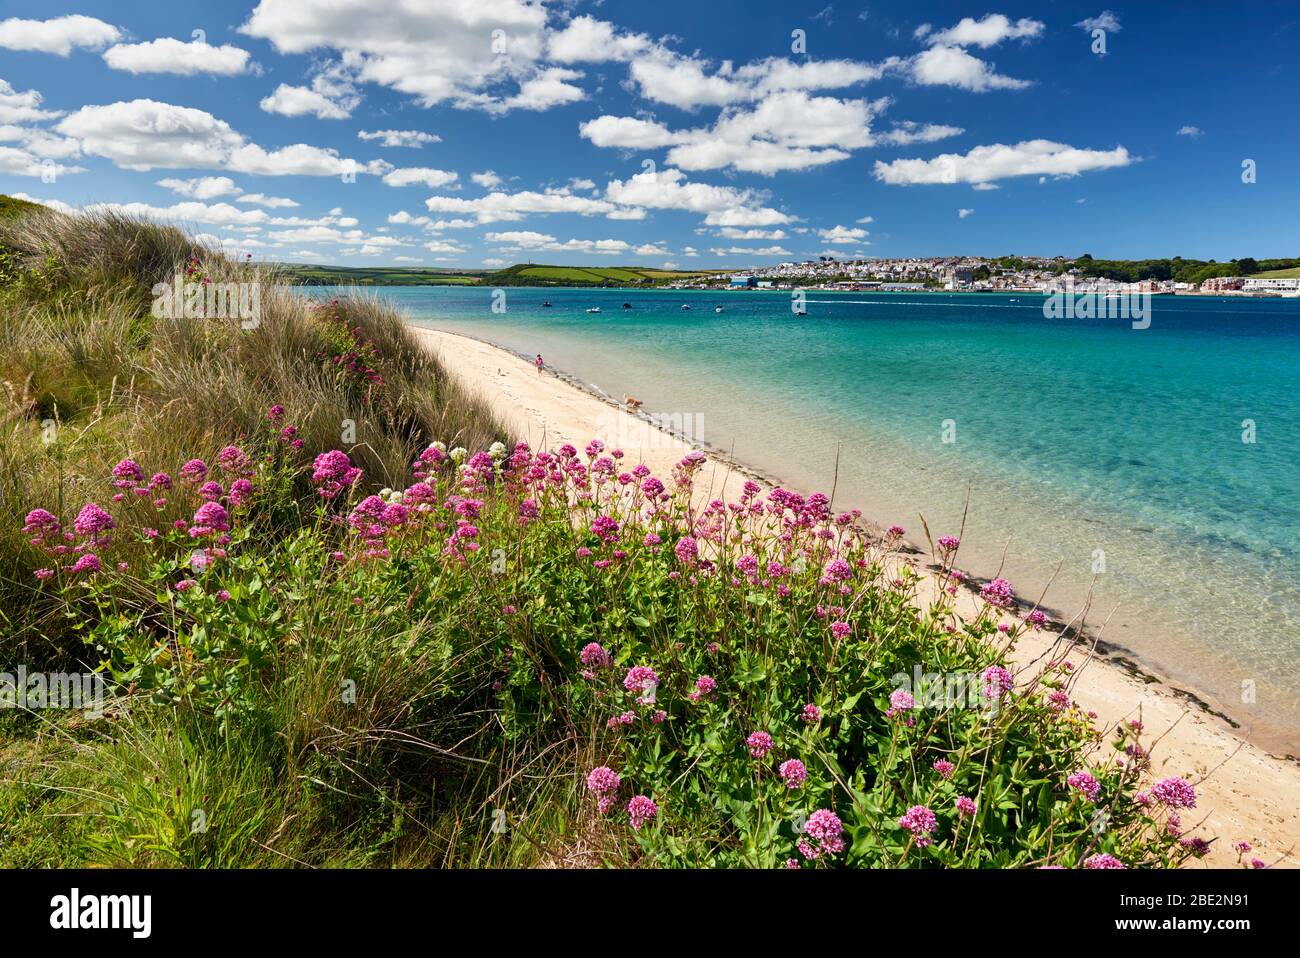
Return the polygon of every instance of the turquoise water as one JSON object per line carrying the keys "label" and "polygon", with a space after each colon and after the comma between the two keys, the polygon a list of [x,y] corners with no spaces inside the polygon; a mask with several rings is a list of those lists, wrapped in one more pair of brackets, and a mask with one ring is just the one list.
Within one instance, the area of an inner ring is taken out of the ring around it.
{"label": "turquoise water", "polygon": [[[383,290],[422,324],[479,337],[546,360],[613,396],[637,395],[648,409],[703,423],[703,440],[803,490],[830,490],[839,453],[835,505],[903,525],[919,543],[923,513],[933,534],[956,533],[970,498],[959,565],[977,575],[1004,574],[1030,599],[1052,581],[1045,603],[1068,619],[1092,599],[1086,621],[1161,673],[1200,690],[1262,740],[1300,751],[1300,340],[1300,300],[1155,296],[1150,328],[1136,331],[1123,319],[1045,319],[1040,297],[1030,294],[808,294],[805,317],[791,314],[789,293],[507,289],[505,313],[492,313],[492,290],[421,287]],[[1243,442],[1244,420],[1255,422],[1255,443]],[[1254,701],[1243,701],[1242,681],[1254,682]]]}

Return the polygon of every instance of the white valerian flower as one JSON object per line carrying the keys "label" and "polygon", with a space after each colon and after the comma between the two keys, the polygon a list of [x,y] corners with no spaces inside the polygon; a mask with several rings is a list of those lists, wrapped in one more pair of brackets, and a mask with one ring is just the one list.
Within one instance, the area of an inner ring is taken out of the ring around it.
{"label": "white valerian flower", "polygon": [[466,449],[463,447],[455,447],[449,454],[452,461],[459,464],[465,460],[468,454]]}
{"label": "white valerian flower", "polygon": [[491,458],[495,460],[500,460],[504,458],[506,454],[506,448],[504,444],[498,441],[491,444],[488,451]]}
{"label": "white valerian flower", "polygon": [[446,445],[440,441],[432,441],[427,448],[432,450],[435,449],[440,452],[446,452]]}

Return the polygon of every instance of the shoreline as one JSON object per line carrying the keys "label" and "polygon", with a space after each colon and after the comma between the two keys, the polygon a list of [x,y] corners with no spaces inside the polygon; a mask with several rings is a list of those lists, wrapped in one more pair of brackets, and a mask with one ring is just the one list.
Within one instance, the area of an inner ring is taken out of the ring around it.
{"label": "shoreline", "polygon": [[[1176,685],[1142,664],[1134,651],[1102,638],[1105,629],[1074,628],[1063,612],[1043,605],[1050,619],[1042,632],[1025,634],[1012,656],[1020,670],[1067,651],[1078,657],[1071,693],[1081,705],[1096,712],[1103,729],[1139,715],[1152,736],[1161,738],[1151,766],[1156,777],[1179,774],[1198,784],[1206,828],[1217,838],[1203,862],[1213,867],[1235,866],[1232,842],[1250,840],[1263,860],[1300,868],[1300,759],[1275,754],[1238,731],[1243,727],[1207,695]],[[747,478],[766,486],[789,485],[706,443],[688,442],[661,429],[644,413],[635,413],[567,372],[549,369],[539,377],[528,357],[490,341],[408,322],[408,328],[427,349],[442,356],[449,372],[482,396],[515,435],[534,444],[585,443],[597,435],[622,445],[629,458],[666,473],[685,451],[696,447],[708,456],[708,497],[733,498]],[[938,584],[928,555],[911,541],[899,558],[920,571],[931,594]],[[964,617],[977,614],[979,580],[972,579],[958,595],[958,611]],[[878,530],[884,527],[865,515],[862,524]],[[1098,748],[1102,758],[1111,752],[1105,739]]]}

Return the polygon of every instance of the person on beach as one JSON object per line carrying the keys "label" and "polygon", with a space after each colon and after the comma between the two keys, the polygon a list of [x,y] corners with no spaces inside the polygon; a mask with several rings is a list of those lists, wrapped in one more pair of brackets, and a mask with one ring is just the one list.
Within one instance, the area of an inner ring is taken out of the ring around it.
{"label": "person on beach", "polygon": [[544,365],[543,360],[541,354],[537,354],[535,361],[535,365],[538,373],[540,376],[542,374]]}

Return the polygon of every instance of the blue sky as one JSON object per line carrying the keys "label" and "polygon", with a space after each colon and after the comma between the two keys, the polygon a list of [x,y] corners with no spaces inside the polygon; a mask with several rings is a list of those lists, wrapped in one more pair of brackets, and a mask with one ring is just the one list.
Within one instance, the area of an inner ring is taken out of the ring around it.
{"label": "blue sky", "polygon": [[[1297,119],[1300,11],[1287,3],[971,6],[935,3],[607,2],[530,3],[523,0],[251,0],[161,4],[44,0],[4,4],[0,20],[0,191],[73,207],[107,203],[181,224],[258,259],[375,265],[496,266],[520,261],[697,267],[759,265],[831,254],[842,258],[1007,253],[1112,257],[1256,258],[1300,254],[1300,123]],[[1242,182],[1245,160],[1254,160],[1255,183]]]}

